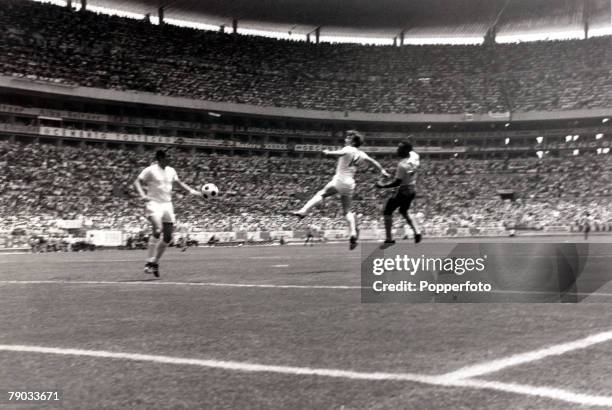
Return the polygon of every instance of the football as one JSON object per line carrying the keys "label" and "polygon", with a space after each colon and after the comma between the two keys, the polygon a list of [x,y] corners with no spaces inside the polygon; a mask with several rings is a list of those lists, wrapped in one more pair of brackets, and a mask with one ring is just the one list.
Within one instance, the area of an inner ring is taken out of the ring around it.
{"label": "football", "polygon": [[217,197],[219,193],[219,190],[217,186],[211,183],[206,183],[208,184],[204,184],[201,188],[201,191],[204,197],[208,199],[213,199]]}

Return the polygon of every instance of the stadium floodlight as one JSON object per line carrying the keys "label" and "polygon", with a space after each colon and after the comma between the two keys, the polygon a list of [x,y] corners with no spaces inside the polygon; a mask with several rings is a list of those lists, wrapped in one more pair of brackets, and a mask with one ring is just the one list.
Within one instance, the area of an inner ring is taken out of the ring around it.
{"label": "stadium floodlight", "polygon": [[572,139],[572,135],[567,135],[565,138],[565,142],[570,142]]}
{"label": "stadium floodlight", "polygon": [[579,155],[580,152],[579,149],[574,149],[573,151],[573,155],[575,156]]}
{"label": "stadium floodlight", "polygon": [[574,135],[572,139],[572,141],[577,141],[579,139],[579,135]]}
{"label": "stadium floodlight", "polygon": [[595,139],[597,140],[602,139],[604,134],[603,133],[599,133],[595,135]]}
{"label": "stadium floodlight", "polygon": [[602,118],[602,123],[604,123],[604,124],[608,122],[609,120],[609,118],[604,118],[603,120]]}
{"label": "stadium floodlight", "polygon": [[541,144],[543,142],[543,138],[544,137],[540,136],[536,138],[537,144]]}

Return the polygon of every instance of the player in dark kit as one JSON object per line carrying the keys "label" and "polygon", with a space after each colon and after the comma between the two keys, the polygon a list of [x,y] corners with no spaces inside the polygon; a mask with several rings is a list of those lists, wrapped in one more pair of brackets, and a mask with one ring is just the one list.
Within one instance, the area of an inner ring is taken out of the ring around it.
{"label": "player in dark kit", "polygon": [[416,222],[416,218],[410,216],[409,211],[410,206],[416,195],[416,185],[417,169],[420,163],[419,155],[414,151],[411,142],[404,141],[399,144],[397,150],[397,154],[401,159],[397,167],[395,178],[392,182],[386,184],[379,181],[375,184],[379,188],[396,188],[394,194],[388,199],[383,211],[386,237],[385,241],[385,245],[393,245],[395,242],[392,236],[393,212],[399,208],[401,214],[413,231],[415,243],[419,243],[422,238],[421,232]]}
{"label": "player in dark kit", "polygon": [[584,218],[582,219],[581,223],[583,230],[584,236],[584,240],[588,240],[589,234],[591,230],[591,226],[593,219],[588,212],[585,212]]}
{"label": "player in dark kit", "polygon": [[313,230],[312,226],[309,225],[307,229],[306,235],[306,239],[304,243],[304,247],[305,246],[308,244],[310,244],[310,246],[313,246],[314,239]]}

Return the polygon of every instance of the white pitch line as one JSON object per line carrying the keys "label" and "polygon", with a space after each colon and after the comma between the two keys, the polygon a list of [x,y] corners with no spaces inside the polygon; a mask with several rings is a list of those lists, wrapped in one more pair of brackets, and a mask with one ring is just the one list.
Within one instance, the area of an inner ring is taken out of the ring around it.
{"label": "white pitch line", "polygon": [[[102,259],[90,260],[92,259],[85,260],[77,259],[67,260],[63,260],[55,259],[50,261],[44,261],[47,262],[60,264],[81,263],[97,263],[120,262],[139,262],[143,259]],[[16,259],[10,260],[1,260],[0,258],[0,263],[22,263],[24,262]],[[29,253],[25,255],[33,256]],[[170,260],[176,260],[175,258]],[[35,262],[40,262],[39,260]]]}
{"label": "white pitch line", "polygon": [[339,285],[293,285],[271,284],[226,283],[206,282],[177,282],[155,281],[139,281],[131,282],[109,281],[81,281],[59,280],[1,280],[0,285],[43,285],[47,284],[74,285],[118,285],[141,286],[185,286],[208,287],[226,287],[249,288],[293,289],[324,289],[347,290],[361,289],[361,286]]}
{"label": "white pitch line", "polygon": [[248,258],[250,259],[281,259],[285,258],[285,256],[281,256],[272,255],[268,256],[252,256]]}
{"label": "white pitch line", "polygon": [[518,354],[503,358],[461,368],[455,371],[442,375],[450,380],[462,380],[496,372],[511,367],[536,361],[552,356],[558,356],[573,351],[586,348],[590,346],[612,340],[612,331],[608,331],[589,336],[585,338],[570,342],[553,345],[545,348]]}
{"label": "white pitch line", "polygon": [[382,373],[376,372],[372,373],[335,369],[268,365],[244,362],[198,359],[146,354],[125,353],[95,350],[72,349],[23,345],[0,345],[0,351],[77,356],[113,359],[118,359],[180,365],[187,365],[246,372],[263,372],[296,375],[307,375],[350,379],[357,380],[373,380],[406,381],[428,383],[434,383],[437,377],[408,373]]}
{"label": "white pitch line", "polygon": [[[129,281],[89,281],[67,280],[0,280],[0,285],[24,285],[57,284],[80,285],[120,285],[143,286],[189,286],[212,287],[260,288],[295,289],[334,289],[343,290],[368,289],[370,288],[354,285],[313,285],[269,284],[235,283],[195,282],[182,282],[145,280],[128,282]],[[493,290],[488,293],[511,294],[522,294],[526,295],[537,294],[547,294],[544,292]],[[612,293],[600,293],[596,292],[592,293],[579,292],[570,294],[577,296],[596,297],[612,297]],[[285,265],[275,265],[272,267],[285,267]]]}
{"label": "white pitch line", "polygon": [[589,297],[587,296],[608,297],[612,297],[612,293],[592,292],[593,293],[585,292],[569,292],[565,293],[549,291],[525,291],[503,290],[496,290],[494,289],[486,293],[501,294],[512,294],[530,296],[538,295],[542,295],[547,296],[547,295],[554,296],[559,296],[559,297],[567,295],[576,296],[582,296]]}
{"label": "white pitch line", "polygon": [[455,387],[467,387],[505,392],[523,395],[540,397],[577,404],[593,406],[597,406],[612,407],[612,397],[586,394],[574,392],[553,387],[526,385],[511,383],[507,383],[477,379],[464,379],[449,384]]}
{"label": "white pitch line", "polygon": [[270,267],[277,268],[283,268],[291,266],[288,264],[279,264],[277,265],[273,265]]}
{"label": "white pitch line", "polygon": [[302,376],[313,376],[339,378],[354,380],[409,382],[448,387],[462,387],[507,392],[517,394],[542,397],[558,401],[562,401],[576,404],[602,406],[612,406],[612,397],[583,394],[555,388],[495,382],[475,379],[450,379],[444,375],[437,376],[408,373],[365,372],[337,369],[268,365],[244,362],[198,359],[146,354],[124,353],[96,350],[73,349],[22,345],[0,345],[0,351],[23,353],[48,354],[146,362],[179,365],[185,365],[244,372],[260,372]]}

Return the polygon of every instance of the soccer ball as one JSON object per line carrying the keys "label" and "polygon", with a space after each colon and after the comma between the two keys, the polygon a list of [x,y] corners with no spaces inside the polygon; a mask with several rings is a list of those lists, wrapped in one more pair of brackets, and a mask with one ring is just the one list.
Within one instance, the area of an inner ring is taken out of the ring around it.
{"label": "soccer ball", "polygon": [[208,199],[212,199],[216,198],[219,194],[219,190],[217,186],[211,183],[207,183],[201,187],[201,191],[203,195],[204,198]]}

